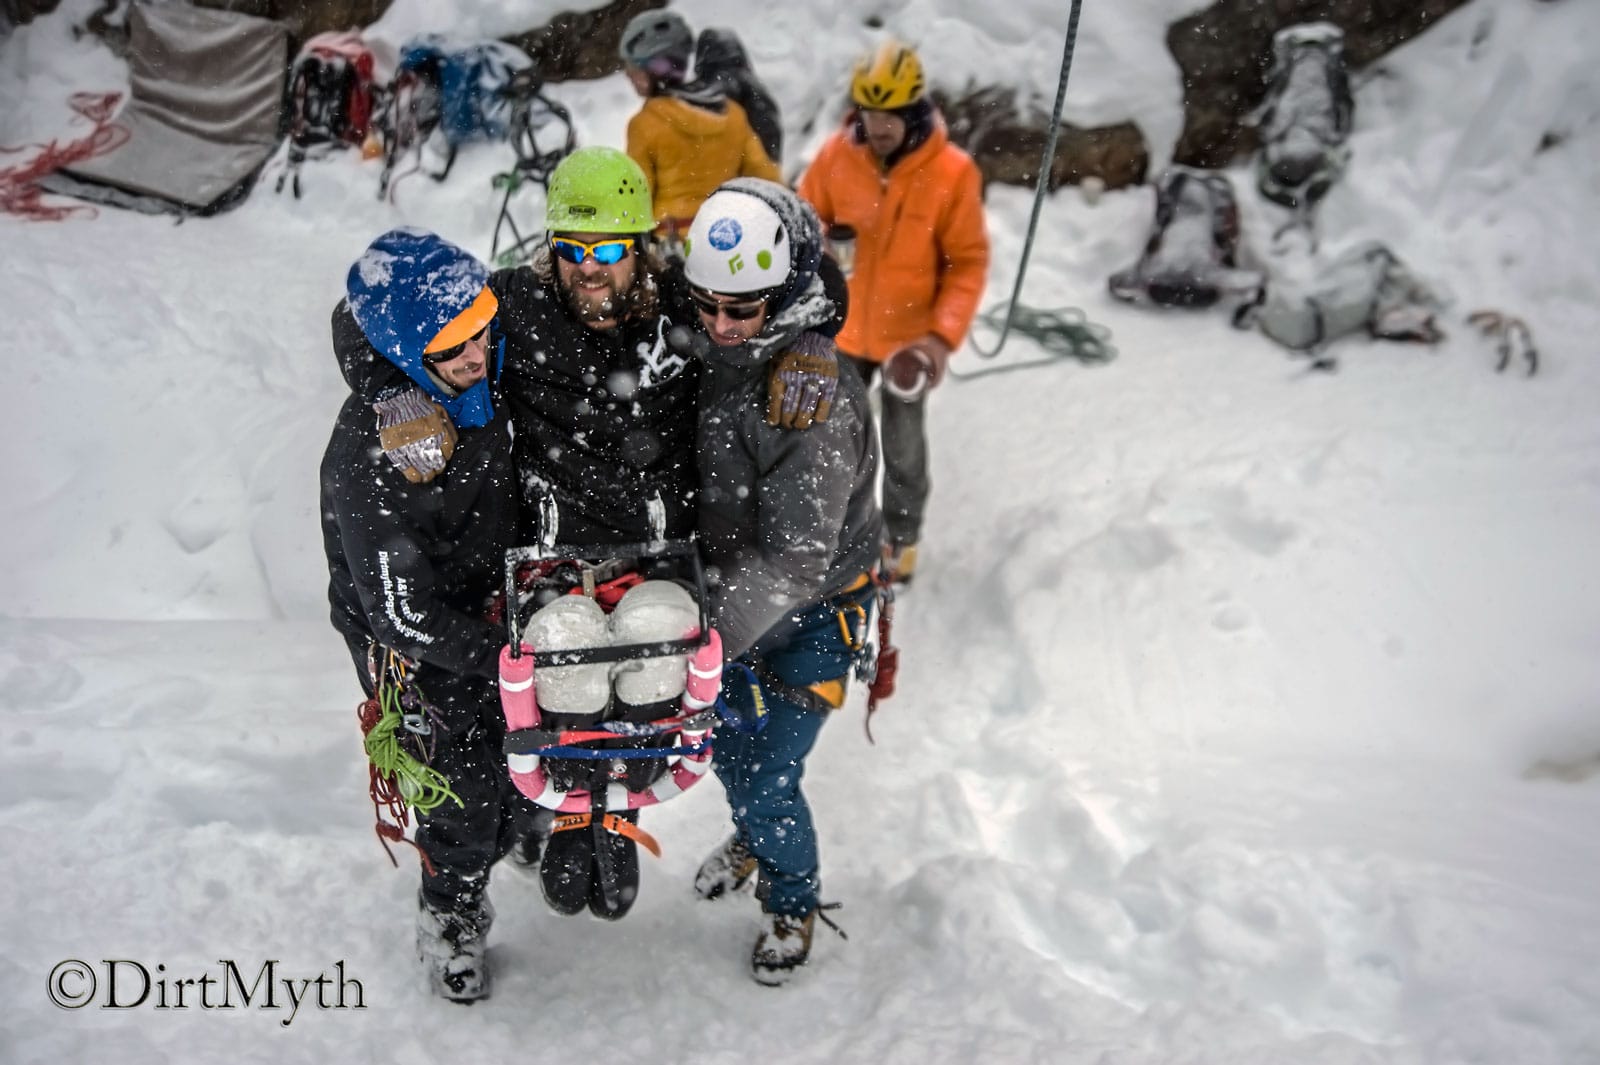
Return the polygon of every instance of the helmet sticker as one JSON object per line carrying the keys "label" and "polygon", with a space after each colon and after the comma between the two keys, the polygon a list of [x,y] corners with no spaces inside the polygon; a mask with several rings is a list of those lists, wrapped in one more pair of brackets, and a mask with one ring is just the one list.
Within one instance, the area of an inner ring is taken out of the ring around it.
{"label": "helmet sticker", "polygon": [[708,230],[707,239],[712,247],[720,251],[726,251],[736,247],[742,238],[742,229],[738,222],[732,218],[725,217],[713,223]]}

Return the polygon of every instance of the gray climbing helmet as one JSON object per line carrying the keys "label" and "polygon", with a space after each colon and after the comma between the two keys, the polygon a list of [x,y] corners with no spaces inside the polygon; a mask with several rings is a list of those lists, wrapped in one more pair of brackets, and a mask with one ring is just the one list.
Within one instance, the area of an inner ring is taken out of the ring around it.
{"label": "gray climbing helmet", "polygon": [[618,53],[627,64],[644,69],[655,77],[681,82],[686,75],[694,41],[693,34],[685,19],[673,12],[658,9],[642,12],[629,21],[621,37]]}

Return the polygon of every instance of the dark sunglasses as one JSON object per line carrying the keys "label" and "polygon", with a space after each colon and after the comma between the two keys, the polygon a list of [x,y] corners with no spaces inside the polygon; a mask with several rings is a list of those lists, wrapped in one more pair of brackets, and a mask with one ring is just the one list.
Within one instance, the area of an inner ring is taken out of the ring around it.
{"label": "dark sunglasses", "polygon": [[597,262],[604,265],[616,264],[625,258],[635,246],[635,238],[610,238],[591,243],[564,237],[552,237],[550,243],[553,253],[571,264],[581,265],[591,253]]}
{"label": "dark sunglasses", "polygon": [[713,319],[720,313],[735,321],[744,321],[754,318],[763,311],[767,303],[765,298],[743,301],[719,302],[706,292],[692,288],[688,291],[690,298],[701,313]]}
{"label": "dark sunglasses", "polygon": [[480,333],[466,341],[448,348],[432,353],[424,353],[423,362],[430,366],[438,365],[458,358],[464,354],[468,344],[477,341],[486,339],[490,327],[486,325]]}

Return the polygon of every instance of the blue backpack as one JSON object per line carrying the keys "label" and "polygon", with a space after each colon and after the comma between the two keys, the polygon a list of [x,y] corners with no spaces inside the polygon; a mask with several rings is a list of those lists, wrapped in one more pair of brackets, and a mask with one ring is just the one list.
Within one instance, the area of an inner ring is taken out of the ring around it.
{"label": "blue backpack", "polygon": [[420,167],[421,146],[436,133],[444,137],[447,161],[434,180],[443,180],[449,173],[460,145],[474,139],[503,140],[510,128],[512,103],[506,90],[517,72],[531,66],[531,58],[513,46],[496,40],[461,46],[432,35],[413,39],[403,49],[394,79],[388,88],[381,127],[385,140],[385,165],[379,192],[380,198],[387,194],[395,165],[402,155],[416,153]]}

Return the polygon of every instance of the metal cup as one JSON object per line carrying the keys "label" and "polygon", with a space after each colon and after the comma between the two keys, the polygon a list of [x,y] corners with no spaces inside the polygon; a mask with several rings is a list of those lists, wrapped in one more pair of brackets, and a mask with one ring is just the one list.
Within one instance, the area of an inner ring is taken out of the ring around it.
{"label": "metal cup", "polygon": [[855,261],[856,233],[853,227],[843,224],[833,224],[828,226],[825,235],[826,250],[835,261],[843,276],[848,279],[852,275]]}

